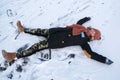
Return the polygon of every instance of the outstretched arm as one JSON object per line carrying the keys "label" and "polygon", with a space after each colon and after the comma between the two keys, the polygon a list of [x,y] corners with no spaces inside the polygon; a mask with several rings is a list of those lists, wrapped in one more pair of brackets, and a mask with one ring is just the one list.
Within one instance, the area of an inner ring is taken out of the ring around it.
{"label": "outstretched arm", "polygon": [[81,19],[75,24],[83,25],[81,24],[83,24],[91,19],[90,17],[85,17]]}
{"label": "outstretched arm", "polygon": [[105,57],[99,54],[97,54],[97,53],[92,51],[89,44],[88,43],[84,43],[86,44],[81,45],[82,49],[83,49],[85,54],[87,57],[95,60],[109,65],[113,63],[112,61]]}

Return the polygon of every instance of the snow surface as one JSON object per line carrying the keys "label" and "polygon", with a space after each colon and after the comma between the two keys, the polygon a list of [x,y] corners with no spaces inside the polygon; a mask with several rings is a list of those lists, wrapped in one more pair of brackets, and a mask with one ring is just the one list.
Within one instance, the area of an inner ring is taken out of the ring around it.
{"label": "snow surface", "polygon": [[[91,21],[88,22],[83,25],[86,26],[92,26],[95,28],[99,28],[102,33],[102,40],[100,41],[96,41],[90,42],[90,46],[91,46],[93,50],[109,58],[115,62],[113,64],[109,66],[101,63],[94,60],[89,59],[84,55],[82,50],[81,50],[80,46],[73,46],[60,49],[56,49],[52,50],[52,59],[48,61],[41,62],[38,58],[40,57],[40,53],[42,52],[44,53],[48,53],[48,49],[37,53],[36,54],[29,57],[29,61],[27,65],[23,66],[23,71],[21,72],[17,72],[16,69],[17,66],[22,64],[22,58],[17,61],[11,66],[7,68],[8,69],[0,73],[0,80],[119,80],[120,78],[119,73],[120,75],[120,53],[119,55],[120,50],[119,47],[120,43],[120,39],[119,35],[120,33],[119,28],[120,22],[120,4],[119,6],[120,0],[0,0],[0,51],[4,49],[8,51],[13,52],[17,50],[20,47],[28,43],[30,47],[31,45],[44,39],[43,37],[33,36],[32,36],[28,34],[21,33],[15,40],[15,38],[17,34],[17,28],[16,23],[19,19],[25,27],[32,28],[43,28],[60,27],[64,27],[64,26],[73,24],[80,19],[86,16],[91,17]],[[72,53],[77,55],[74,59],[68,59],[63,61],[63,59],[67,57],[67,55],[71,54]],[[0,53],[0,63],[3,63],[4,59]],[[8,77],[11,72],[13,75],[12,79],[8,78]]]}

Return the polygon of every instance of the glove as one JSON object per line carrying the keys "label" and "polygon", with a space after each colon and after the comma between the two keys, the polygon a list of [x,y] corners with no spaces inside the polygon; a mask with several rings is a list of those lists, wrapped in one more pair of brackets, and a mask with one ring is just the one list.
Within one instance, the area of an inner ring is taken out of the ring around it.
{"label": "glove", "polygon": [[105,64],[110,65],[114,62],[113,61],[109,59],[106,59],[106,60]]}

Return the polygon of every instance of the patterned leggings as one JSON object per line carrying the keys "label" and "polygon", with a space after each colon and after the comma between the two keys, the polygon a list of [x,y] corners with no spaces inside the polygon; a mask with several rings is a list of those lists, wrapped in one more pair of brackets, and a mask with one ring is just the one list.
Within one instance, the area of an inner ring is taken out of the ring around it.
{"label": "patterned leggings", "polygon": [[[33,44],[30,48],[21,52],[16,54],[17,58],[20,58],[29,56],[37,52],[38,51],[45,49],[49,48],[48,47],[48,43],[47,40],[43,40],[43,41]],[[26,33],[33,34],[31,35],[43,36],[47,38],[49,34],[49,30],[47,29],[43,29],[37,28],[39,29],[33,29],[25,28],[24,32]]]}

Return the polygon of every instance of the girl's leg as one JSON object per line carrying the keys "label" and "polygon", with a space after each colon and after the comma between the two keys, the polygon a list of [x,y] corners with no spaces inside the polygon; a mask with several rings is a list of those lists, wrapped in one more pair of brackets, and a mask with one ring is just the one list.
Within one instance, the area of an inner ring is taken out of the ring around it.
{"label": "girl's leg", "polygon": [[13,52],[8,52],[4,50],[2,50],[3,57],[9,62],[13,61],[16,57],[17,58],[19,59],[20,58],[29,56],[36,53],[36,52],[41,50],[49,48],[48,47],[48,43],[45,39],[44,41],[42,41],[38,43],[36,43],[33,45],[28,49],[19,53]]}
{"label": "girl's leg", "polygon": [[41,36],[48,37],[49,33],[49,29],[39,29],[41,28],[34,29],[26,28],[25,27],[24,32],[27,33],[34,35]]}
{"label": "girl's leg", "polygon": [[48,47],[48,43],[45,39],[44,41],[42,41],[38,43],[36,43],[30,47],[30,48],[26,50],[16,54],[16,56],[17,58],[26,57],[36,53],[37,52],[41,50],[49,48]]}
{"label": "girl's leg", "polygon": [[28,33],[34,35],[41,36],[48,37],[49,31],[48,29],[39,29],[41,28],[36,29],[24,28],[20,21],[19,22],[18,20],[17,25],[19,32],[23,32]]}

